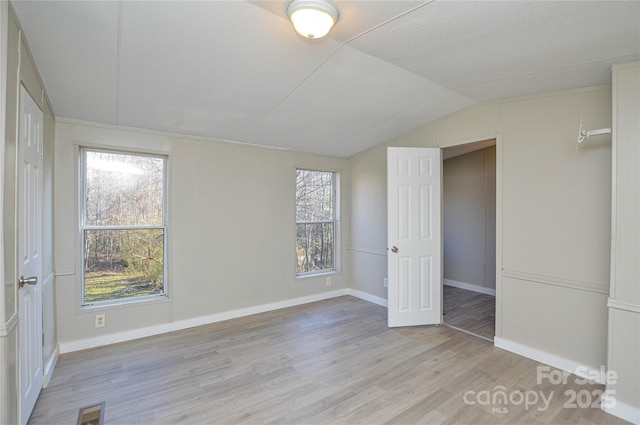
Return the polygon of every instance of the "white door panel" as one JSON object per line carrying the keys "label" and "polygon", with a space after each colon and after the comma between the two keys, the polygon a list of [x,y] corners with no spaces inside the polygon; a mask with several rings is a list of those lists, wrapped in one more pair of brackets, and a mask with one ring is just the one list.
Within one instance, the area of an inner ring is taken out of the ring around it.
{"label": "white door panel", "polygon": [[441,323],[442,314],[441,299],[442,267],[441,196],[441,149],[419,148],[388,148],[388,243],[389,247],[388,260],[388,322],[390,327],[436,324]]}
{"label": "white door panel", "polygon": [[20,101],[18,157],[18,270],[21,280],[18,291],[19,337],[19,411],[21,424],[26,424],[37,400],[43,384],[42,325],[42,297],[41,288],[42,262],[41,247],[43,152],[43,113],[22,86]]}

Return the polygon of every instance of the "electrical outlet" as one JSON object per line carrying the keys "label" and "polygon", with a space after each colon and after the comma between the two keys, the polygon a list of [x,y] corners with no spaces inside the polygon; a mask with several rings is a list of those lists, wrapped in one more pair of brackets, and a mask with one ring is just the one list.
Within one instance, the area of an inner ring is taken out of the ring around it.
{"label": "electrical outlet", "polygon": [[95,328],[105,327],[105,314],[97,314],[95,317]]}
{"label": "electrical outlet", "polygon": [[388,286],[388,278],[385,277],[383,280],[383,285],[386,289]]}
{"label": "electrical outlet", "polygon": [[326,286],[331,286],[332,282],[331,281],[331,277],[327,277],[326,280]]}

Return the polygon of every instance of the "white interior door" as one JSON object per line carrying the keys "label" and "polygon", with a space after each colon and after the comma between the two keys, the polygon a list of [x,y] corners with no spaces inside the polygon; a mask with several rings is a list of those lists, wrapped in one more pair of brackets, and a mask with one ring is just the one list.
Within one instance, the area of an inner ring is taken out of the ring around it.
{"label": "white interior door", "polygon": [[19,124],[18,169],[18,270],[20,277],[18,294],[19,334],[19,386],[20,424],[26,424],[37,400],[43,384],[42,290],[41,273],[42,266],[41,229],[42,218],[43,138],[42,132],[43,122],[42,112],[25,89],[21,86]]}
{"label": "white interior door", "polygon": [[432,148],[387,148],[388,208],[388,325],[392,327],[437,324],[441,323],[442,315],[442,238],[441,215],[441,150]]}

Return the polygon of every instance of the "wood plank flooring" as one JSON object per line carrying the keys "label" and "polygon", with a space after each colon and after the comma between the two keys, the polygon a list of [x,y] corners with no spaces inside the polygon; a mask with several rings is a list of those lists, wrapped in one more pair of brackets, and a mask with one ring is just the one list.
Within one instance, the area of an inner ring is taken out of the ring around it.
{"label": "wood plank flooring", "polygon": [[[479,423],[574,424],[624,423],[596,408],[564,408],[566,390],[603,390],[599,385],[577,385],[571,377],[566,385],[552,385],[547,382],[536,383],[536,362],[496,348],[489,342],[442,326],[389,329],[386,324],[386,308],[347,296],[138,340],[60,356],[52,381],[42,393],[29,423],[33,425],[75,424],[79,408],[105,401],[105,424],[384,424],[475,424]],[[497,386],[508,395],[536,392],[552,398],[547,409],[541,401],[526,408],[522,403],[492,404],[484,402],[481,393],[494,394]]]}
{"label": "wood plank flooring", "polygon": [[443,285],[443,298],[444,322],[449,325],[472,333],[488,339],[492,342],[495,335],[495,297],[455,287]]}

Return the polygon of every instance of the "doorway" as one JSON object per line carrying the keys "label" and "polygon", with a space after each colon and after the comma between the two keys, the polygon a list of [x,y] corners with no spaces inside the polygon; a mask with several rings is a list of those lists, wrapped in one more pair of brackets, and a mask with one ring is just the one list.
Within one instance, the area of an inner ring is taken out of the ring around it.
{"label": "doorway", "polygon": [[448,326],[493,342],[495,334],[496,254],[496,140],[485,141],[443,148],[443,323]]}

